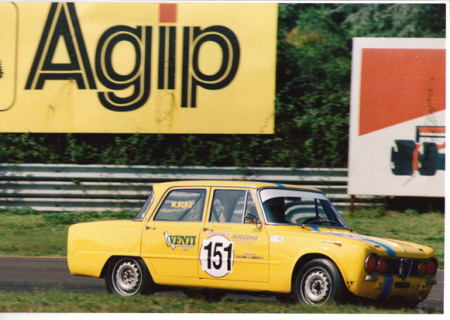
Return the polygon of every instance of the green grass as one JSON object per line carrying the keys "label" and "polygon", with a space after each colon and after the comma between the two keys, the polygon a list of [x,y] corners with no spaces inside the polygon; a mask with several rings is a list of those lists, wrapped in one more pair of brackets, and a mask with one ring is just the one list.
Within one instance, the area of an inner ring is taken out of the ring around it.
{"label": "green grass", "polygon": [[41,213],[26,209],[22,210],[0,211],[0,255],[7,255],[32,256],[66,256],[66,246],[67,230],[71,224],[79,222],[109,219],[131,219],[136,213],[124,212],[112,212],[100,213],[96,212],[60,213]]}
{"label": "green grass", "polygon": [[198,299],[193,299],[182,296],[171,296],[164,294],[157,294],[150,296],[143,296],[123,297],[116,295],[98,294],[64,293],[56,292],[25,293],[21,292],[0,292],[0,312],[46,312],[105,313],[231,313],[275,313],[279,314],[318,313],[377,313],[381,314],[390,313],[398,314],[413,313],[427,313],[423,310],[401,309],[382,309],[371,306],[350,305],[330,305],[318,307],[314,307],[303,305],[290,305],[272,301],[252,300],[247,298],[239,299],[224,298],[219,302],[208,302]]}

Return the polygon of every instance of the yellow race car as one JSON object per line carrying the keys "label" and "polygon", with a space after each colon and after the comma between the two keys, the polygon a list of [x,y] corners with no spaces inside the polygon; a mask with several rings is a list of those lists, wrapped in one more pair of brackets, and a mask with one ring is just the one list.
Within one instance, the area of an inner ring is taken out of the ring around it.
{"label": "yellow race car", "polygon": [[202,289],[217,292],[238,291],[267,292],[302,303],[317,305],[341,301],[350,295],[379,300],[397,301],[412,307],[425,299],[436,282],[435,277],[438,265],[436,253],[429,247],[402,241],[365,236],[354,233],[324,194],[316,189],[297,186],[264,182],[234,181],[180,181],[155,184],[149,197],[134,220],[79,223],[71,226],[68,233],[68,264],[71,274],[105,278],[107,290],[124,296],[151,293],[168,286],[183,287],[187,293]]}

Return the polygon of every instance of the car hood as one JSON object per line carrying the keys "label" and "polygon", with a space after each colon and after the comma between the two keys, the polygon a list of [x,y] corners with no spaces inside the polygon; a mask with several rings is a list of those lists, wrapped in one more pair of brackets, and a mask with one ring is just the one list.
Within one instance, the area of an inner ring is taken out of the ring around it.
{"label": "car hood", "polygon": [[432,255],[434,252],[432,248],[414,243],[378,237],[367,236],[354,233],[326,232],[322,232],[338,241],[347,241],[363,243],[369,246],[378,254],[385,256],[410,257],[411,258],[423,258]]}

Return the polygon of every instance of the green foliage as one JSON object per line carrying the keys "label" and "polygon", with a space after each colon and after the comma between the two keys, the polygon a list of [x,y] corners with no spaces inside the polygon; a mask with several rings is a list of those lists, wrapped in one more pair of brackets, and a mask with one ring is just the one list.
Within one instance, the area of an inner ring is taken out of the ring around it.
{"label": "green foliage", "polygon": [[86,164],[93,163],[131,165],[168,165],[242,166],[325,167],[343,167],[347,166],[350,82],[352,37],[445,37],[445,4],[330,4],[280,3],[279,8],[275,122],[276,130],[275,135],[201,135],[185,134],[173,135],[151,134],[116,135],[110,134],[0,134],[0,163],[71,163]]}
{"label": "green foliage", "polygon": [[445,25],[444,23],[445,5],[419,4],[414,5],[394,4],[375,4],[363,6],[359,5],[347,6],[342,6],[337,10],[348,13],[345,23],[351,25],[350,30],[351,37],[412,37],[445,37]]}

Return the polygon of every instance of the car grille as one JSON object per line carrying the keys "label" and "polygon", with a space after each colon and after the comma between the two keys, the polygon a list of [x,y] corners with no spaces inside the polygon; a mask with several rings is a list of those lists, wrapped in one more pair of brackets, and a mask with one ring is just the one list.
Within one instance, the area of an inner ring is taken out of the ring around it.
{"label": "car grille", "polygon": [[420,262],[420,261],[407,258],[402,258],[398,259],[389,259],[388,262],[388,270],[383,274],[390,275],[397,275],[399,276],[404,280],[410,276],[419,276],[418,271],[418,266]]}
{"label": "car grille", "polygon": [[413,265],[413,261],[410,259],[405,258],[401,258],[400,261],[399,272],[399,276],[404,280],[409,276],[411,275]]}

